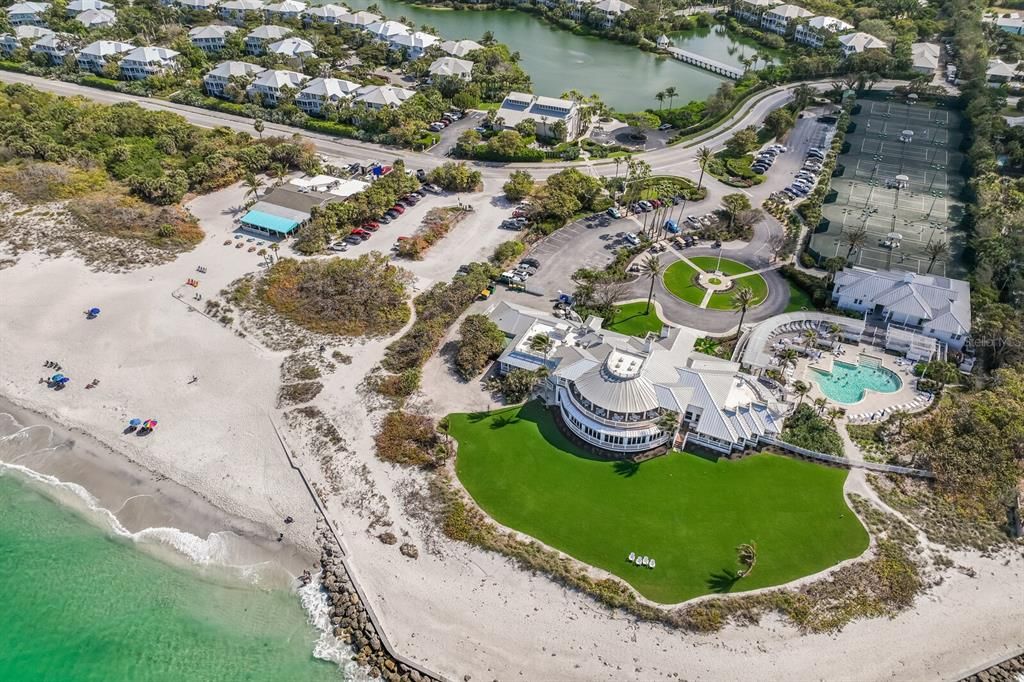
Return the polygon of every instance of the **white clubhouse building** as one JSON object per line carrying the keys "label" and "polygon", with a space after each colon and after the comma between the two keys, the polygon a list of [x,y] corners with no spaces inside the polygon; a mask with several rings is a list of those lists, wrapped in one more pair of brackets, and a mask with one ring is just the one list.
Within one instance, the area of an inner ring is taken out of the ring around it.
{"label": "white clubhouse building", "polygon": [[[757,445],[761,437],[773,438],[780,435],[787,406],[752,377],[741,373],[739,364],[693,351],[699,332],[686,328],[665,326],[661,333],[638,338],[602,329],[602,320],[594,316],[579,324],[527,307],[500,301],[488,314],[511,340],[498,360],[499,372],[506,373],[516,368],[534,371],[546,365],[549,372],[542,390],[543,399],[556,413],[563,429],[592,447],[619,453],[638,453],[665,446],[681,448],[689,443],[725,453]],[[532,338],[544,334],[553,343],[547,354],[530,349]],[[679,426],[666,425],[666,415]]]}

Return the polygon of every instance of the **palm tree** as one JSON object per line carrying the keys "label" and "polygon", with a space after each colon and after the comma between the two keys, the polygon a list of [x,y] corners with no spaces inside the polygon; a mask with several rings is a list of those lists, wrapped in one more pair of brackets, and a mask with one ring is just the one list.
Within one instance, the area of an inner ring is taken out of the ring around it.
{"label": "palm tree", "polygon": [[745,74],[751,67],[754,62],[754,60],[750,58],[746,57],[742,57],[739,61],[743,65],[744,69]]}
{"label": "palm tree", "polygon": [[703,146],[698,149],[697,159],[699,163],[701,172],[699,178],[696,191],[699,193],[707,164],[711,159],[713,155],[711,150],[708,146]]}
{"label": "palm tree", "polygon": [[833,425],[836,419],[845,415],[846,411],[844,408],[838,407],[832,407],[828,409],[827,414],[829,418],[829,424]]}
{"label": "palm tree", "polygon": [[822,397],[813,399],[813,404],[815,408],[819,415],[823,414],[828,405],[828,400]]}
{"label": "palm tree", "polygon": [[537,334],[530,339],[529,346],[531,350],[538,352],[543,353],[546,362],[549,354],[553,347],[553,342],[547,334]]}
{"label": "palm tree", "polygon": [[808,349],[812,347],[816,342],[818,338],[818,332],[813,329],[808,329],[803,332],[803,336],[805,345]]}
{"label": "palm tree", "polygon": [[802,84],[793,89],[794,101],[794,111],[799,112],[806,108],[817,94],[815,89],[805,84]]}
{"label": "palm tree", "polygon": [[276,257],[280,249],[279,243],[274,242],[270,244],[270,248],[274,253]]}
{"label": "palm tree", "polygon": [[738,332],[742,330],[743,321],[748,308],[755,302],[756,296],[753,290],[749,287],[744,286],[737,289],[732,298],[732,309],[740,311],[741,315],[738,327]]}
{"label": "palm tree", "polygon": [[828,326],[828,333],[832,336],[836,337],[840,336],[843,330],[842,326],[834,322],[830,322]]}
{"label": "palm tree", "polygon": [[719,343],[714,339],[707,337],[701,337],[696,340],[694,347],[695,351],[707,355],[716,356],[720,349]]}
{"label": "palm tree", "polygon": [[782,366],[791,365],[795,367],[796,361],[799,357],[799,352],[794,348],[787,348],[779,354],[782,361]]}
{"label": "palm tree", "polygon": [[855,227],[848,231],[844,231],[841,238],[842,243],[848,246],[848,250],[845,257],[848,262],[854,250],[864,245],[867,241],[869,235],[868,230],[862,226],[860,227]]}
{"label": "palm tree", "polygon": [[929,257],[929,264],[926,272],[930,274],[930,273],[937,259],[941,257],[945,257],[949,252],[949,247],[948,242],[941,240],[936,240],[928,244],[925,249],[926,252]]}
{"label": "palm tree", "polygon": [[826,280],[827,284],[831,284],[835,277],[836,273],[844,268],[846,264],[846,259],[836,257],[825,259],[824,266],[827,273]]}
{"label": "palm tree", "polygon": [[659,103],[659,111],[661,110],[664,102],[666,98],[666,95],[664,91],[659,91],[654,97]]}
{"label": "palm tree", "polygon": [[255,118],[253,124],[253,128],[258,134],[260,139],[262,139],[262,135],[264,130],[264,121],[259,118]]}
{"label": "palm tree", "polygon": [[737,573],[737,578],[742,578],[748,576],[752,571],[756,565],[758,553],[756,545],[752,540],[750,543],[745,543],[740,545],[736,548],[738,561],[743,568]]}
{"label": "palm tree", "polygon": [[669,86],[671,87],[666,88],[664,92],[669,99],[669,108],[672,109],[672,103],[675,97],[678,96],[678,90],[673,86]]}
{"label": "palm tree", "polygon": [[649,293],[645,310],[645,315],[650,312],[651,301],[653,297],[653,288],[657,280],[661,277],[664,267],[659,258],[653,254],[648,254],[640,266],[640,271],[642,276],[648,278],[650,281]]}
{"label": "palm tree", "polygon": [[259,198],[259,191],[263,188],[264,184],[263,180],[251,173],[248,173],[243,180],[243,185],[246,189],[245,197],[247,198],[251,196],[254,198]]}
{"label": "palm tree", "polygon": [[806,382],[798,380],[794,382],[792,388],[794,393],[799,396],[798,406],[802,403],[804,399],[808,394],[810,390],[810,386]]}
{"label": "palm tree", "polygon": [[269,170],[268,175],[273,178],[275,186],[279,186],[282,185],[287,174],[287,170],[283,164],[274,163]]}

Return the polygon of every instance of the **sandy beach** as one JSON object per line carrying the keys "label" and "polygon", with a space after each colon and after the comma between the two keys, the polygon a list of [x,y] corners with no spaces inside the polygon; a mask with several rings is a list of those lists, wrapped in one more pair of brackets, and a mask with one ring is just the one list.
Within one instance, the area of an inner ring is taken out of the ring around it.
{"label": "sandy beach", "polygon": [[[386,341],[373,340],[342,347],[353,360],[325,378],[323,390],[312,403],[332,420],[345,442],[333,466],[339,491],[328,498],[328,512],[343,537],[355,574],[399,651],[452,679],[542,680],[705,679],[949,680],[986,662],[1015,654],[1024,642],[1024,562],[1019,553],[991,558],[951,552],[956,563],[976,570],[976,578],[955,570],[897,619],[855,622],[838,635],[805,636],[773,619],[707,636],[674,632],[614,613],[537,575],[522,572],[505,559],[444,538],[415,512],[426,481],[424,473],[399,469],[374,457],[372,434],[382,412],[361,395],[360,385],[382,355]],[[190,304],[195,291],[209,298],[238,277],[259,267],[257,255],[221,246],[229,231],[228,219],[204,225],[209,237],[193,252],[162,265],[116,274],[93,272],[71,255],[53,259],[25,252],[16,265],[0,270],[0,393],[16,405],[66,427],[70,438],[89,442],[89,460],[55,466],[54,475],[69,476],[112,505],[134,495],[162,495],[160,504],[144,505],[124,516],[132,530],[172,524],[200,536],[228,529],[269,552],[280,546],[284,564],[300,566],[312,553],[315,519],[309,494],[287,462],[273,427],[277,423],[306,473],[328,485],[309,449],[309,434],[288,427],[276,406],[283,352],[272,351],[209,318]],[[47,360],[57,360],[73,383],[57,392],[40,383]],[[386,529],[419,548],[419,559],[407,558],[375,537]],[[158,419],[157,431],[145,437],[122,433],[130,418]],[[205,209],[234,205],[231,193],[201,198]],[[96,319],[86,319],[83,311],[94,306],[103,310]],[[201,279],[197,290],[183,285],[191,276]],[[101,381],[96,389],[84,389],[93,378]],[[443,405],[444,395],[426,397]],[[279,531],[288,542],[276,545]]]}

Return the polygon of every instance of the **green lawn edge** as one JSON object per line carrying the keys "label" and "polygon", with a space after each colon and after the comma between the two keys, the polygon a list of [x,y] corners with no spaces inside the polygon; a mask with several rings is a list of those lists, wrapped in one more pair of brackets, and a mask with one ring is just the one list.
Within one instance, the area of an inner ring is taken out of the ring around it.
{"label": "green lawn edge", "polygon": [[646,336],[648,332],[660,333],[664,323],[658,315],[652,303],[650,310],[646,311],[647,305],[646,300],[617,305],[617,313],[614,319],[605,323],[605,328],[622,334],[640,337]]}
{"label": "green lawn edge", "polygon": [[[459,480],[480,507],[499,523],[527,534],[574,557],[622,578],[642,595],[658,603],[673,604],[706,594],[737,592],[783,584],[821,571],[863,553],[870,541],[866,529],[847,504],[842,490],[848,471],[777,455],[761,454],[737,460],[709,459],[687,453],[674,453],[639,464],[596,460],[578,451],[561,435],[544,406],[534,402],[492,412],[448,415],[449,432],[459,445],[455,468]],[[737,581],[736,545],[752,541],[757,543],[760,558],[752,575]],[[630,550],[655,557],[659,564],[655,570],[634,566],[625,560]]]}

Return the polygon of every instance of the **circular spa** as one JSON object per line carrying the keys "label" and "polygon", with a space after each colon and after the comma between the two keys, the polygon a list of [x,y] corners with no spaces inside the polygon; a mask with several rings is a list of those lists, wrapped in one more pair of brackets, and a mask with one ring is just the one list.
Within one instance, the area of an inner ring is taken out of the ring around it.
{"label": "circular spa", "polygon": [[830,371],[812,367],[812,377],[826,397],[837,403],[846,404],[856,404],[864,398],[868,390],[880,393],[894,393],[902,388],[902,380],[893,372],[881,366],[880,360],[862,355],[857,364],[853,364],[835,361]]}

